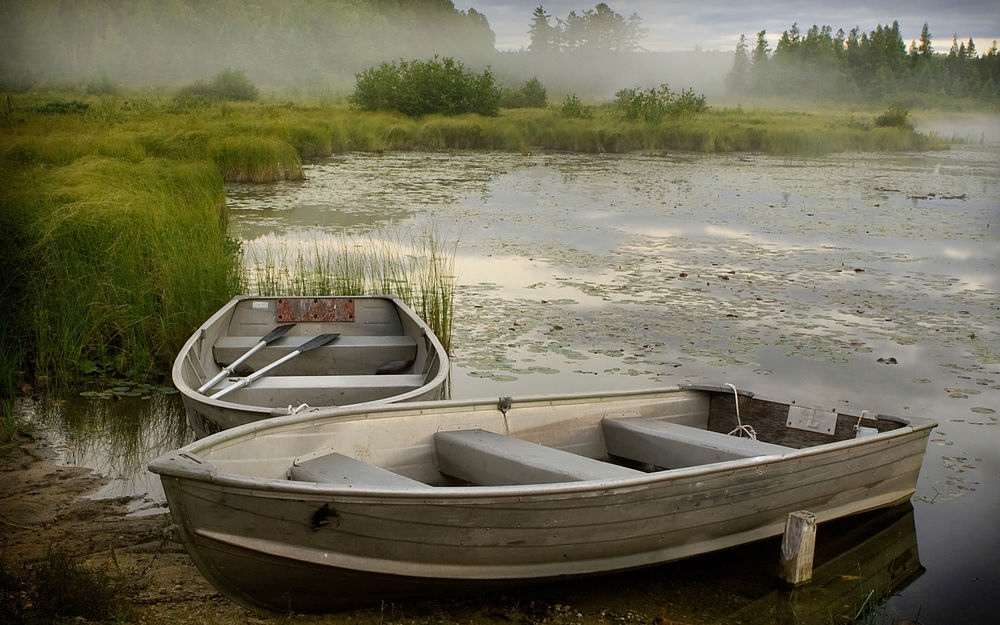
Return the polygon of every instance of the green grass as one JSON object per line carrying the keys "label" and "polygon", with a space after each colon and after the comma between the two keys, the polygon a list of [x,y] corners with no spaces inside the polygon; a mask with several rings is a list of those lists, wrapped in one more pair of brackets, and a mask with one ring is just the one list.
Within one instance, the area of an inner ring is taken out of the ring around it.
{"label": "green grass", "polygon": [[178,347],[191,328],[218,308],[239,286],[233,264],[236,248],[226,232],[222,183],[217,171],[206,163],[180,163],[150,158],[137,163],[88,155],[64,167],[50,168],[35,165],[21,168],[17,177],[7,179],[0,202],[6,215],[19,217],[2,235],[18,241],[4,247],[33,269],[20,276],[10,290],[18,293],[21,330],[32,348],[29,357],[36,376],[48,376],[55,383],[65,383],[92,368],[95,363],[107,363],[122,375],[145,376],[162,367],[164,353]]}

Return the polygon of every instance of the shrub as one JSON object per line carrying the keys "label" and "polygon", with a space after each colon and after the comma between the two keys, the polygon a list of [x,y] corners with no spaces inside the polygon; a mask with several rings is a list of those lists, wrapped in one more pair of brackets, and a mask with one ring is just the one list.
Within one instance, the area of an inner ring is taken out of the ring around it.
{"label": "shrub", "polygon": [[658,123],[665,118],[677,118],[683,115],[703,112],[708,110],[705,95],[696,95],[691,88],[686,89],[679,93],[672,92],[666,84],[662,84],[659,88],[639,89],[627,88],[616,92],[616,104],[622,117],[627,120]]}
{"label": "shrub", "polygon": [[227,68],[215,76],[207,83],[203,81],[198,81],[179,90],[177,98],[183,100],[201,100],[255,101],[258,97],[259,92],[256,86],[252,84],[246,76],[245,70],[236,70]]}
{"label": "shrub", "polygon": [[558,115],[562,117],[574,119],[588,119],[593,117],[593,111],[591,107],[584,105],[575,93],[569,93],[566,97],[564,101],[557,111]]}
{"label": "shrub", "polygon": [[547,106],[547,93],[544,87],[537,78],[532,78],[524,83],[520,88],[504,88],[500,105],[505,108],[543,108]]}
{"label": "shrub", "polygon": [[395,63],[383,63],[377,67],[368,69],[356,75],[356,90],[348,99],[351,104],[362,111],[397,111],[412,117],[434,114],[455,115],[466,113],[494,116],[499,113],[501,90],[496,86],[492,72],[488,69],[479,74],[466,70],[463,64],[448,57],[440,60],[436,57],[427,61],[414,60]]}
{"label": "shrub", "polygon": [[40,113],[54,115],[82,114],[86,113],[89,108],[89,104],[77,100],[73,100],[68,102],[64,101],[50,101],[41,106],[37,106],[34,110]]}
{"label": "shrub", "polygon": [[883,127],[913,128],[912,123],[908,120],[909,111],[899,103],[894,103],[885,112],[875,118],[874,122],[876,126]]}

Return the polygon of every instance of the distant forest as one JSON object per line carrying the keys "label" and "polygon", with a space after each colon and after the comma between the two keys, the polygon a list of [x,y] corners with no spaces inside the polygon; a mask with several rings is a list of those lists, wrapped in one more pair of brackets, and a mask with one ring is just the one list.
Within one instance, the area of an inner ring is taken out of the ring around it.
{"label": "distant forest", "polygon": [[842,28],[834,34],[830,26],[812,26],[803,36],[796,24],[783,33],[772,51],[765,31],[760,31],[752,48],[743,35],[738,42],[731,69],[726,78],[727,93],[733,96],[796,95],[800,97],[842,100],[872,99],[876,100],[899,99],[911,104],[931,103],[942,98],[968,98],[996,103],[1000,97],[1000,55],[995,39],[985,53],[979,53],[974,40],[960,41],[956,35],[947,54],[936,52],[932,46],[929,26],[925,22],[919,41],[914,40],[907,46],[901,38],[898,21],[889,26],[880,25],[868,34],[855,27],[846,34]]}
{"label": "distant forest", "polygon": [[772,48],[763,30],[752,43],[742,36],[735,51],[652,52],[641,49],[646,30],[639,15],[619,15],[606,3],[554,17],[540,5],[524,14],[524,28],[531,41],[525,50],[497,52],[488,17],[475,9],[457,10],[451,0],[109,0],[0,0],[0,91],[96,85],[97,91],[114,86],[174,88],[213,76],[228,68],[244,70],[249,79],[266,90],[346,95],[354,88],[355,75],[382,62],[451,57],[478,71],[491,67],[499,83],[516,86],[535,76],[555,99],[571,92],[585,98],[610,99],[620,88],[669,86],[676,91],[689,87],[712,98],[783,97],[846,100],[900,100],[912,105],[939,103],[943,97],[972,98],[994,104],[1000,95],[1000,58],[995,41],[985,53],[977,50],[975,42],[956,39],[947,55],[932,49],[927,26],[920,41],[905,46],[896,23],[867,32],[813,26],[803,35],[794,24]]}

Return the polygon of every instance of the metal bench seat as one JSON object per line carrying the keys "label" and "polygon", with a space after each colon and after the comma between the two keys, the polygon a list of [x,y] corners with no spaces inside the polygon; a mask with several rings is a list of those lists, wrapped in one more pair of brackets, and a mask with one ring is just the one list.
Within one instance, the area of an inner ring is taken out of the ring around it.
{"label": "metal bench seat", "polygon": [[483,486],[549,483],[585,480],[618,479],[642,475],[643,472],[480,429],[469,429],[434,433],[434,447],[438,468],[441,473]]}
{"label": "metal bench seat", "polygon": [[[416,340],[412,337],[400,335],[378,336],[365,335],[360,336],[340,335],[332,342],[305,354],[275,370],[279,372],[292,375],[312,371],[332,374],[341,373],[375,373],[382,364],[392,361],[412,362],[416,359],[418,351]],[[244,363],[251,370],[259,369],[296,349],[314,337],[307,336],[285,336],[262,348]],[[248,336],[227,336],[219,338],[213,347],[213,358],[220,367],[229,365],[255,345],[261,338]]]}
{"label": "metal bench seat", "polygon": [[677,468],[765,455],[780,455],[794,451],[793,448],[693,427],[659,419],[605,419],[601,422],[608,452],[613,455],[665,468]]}
{"label": "metal bench seat", "polygon": [[[423,374],[391,374],[387,375],[271,375],[262,377],[252,383],[225,396],[220,400],[247,403],[262,406],[284,407],[288,405],[333,406],[367,402],[398,395],[425,385],[426,379]],[[205,392],[209,395],[233,383],[234,379],[224,379]]]}
{"label": "metal bench seat", "polygon": [[431,489],[431,486],[369,463],[358,460],[335,452],[300,462],[297,459],[287,473],[290,480],[324,483],[350,487],[355,486],[367,488],[378,487],[397,489]]}

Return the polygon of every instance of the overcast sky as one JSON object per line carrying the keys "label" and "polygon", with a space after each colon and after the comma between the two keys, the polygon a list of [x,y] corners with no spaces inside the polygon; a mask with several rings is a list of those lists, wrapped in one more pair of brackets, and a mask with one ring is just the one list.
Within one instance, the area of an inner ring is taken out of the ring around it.
{"label": "overcast sky", "polygon": [[[706,50],[733,51],[741,32],[752,42],[759,30],[767,30],[770,46],[774,48],[782,32],[796,22],[803,33],[813,24],[848,31],[857,25],[865,32],[898,19],[905,43],[918,38],[924,22],[928,23],[936,52],[947,52],[955,34],[961,42],[973,38],[979,53],[988,50],[993,39],[1000,38],[1000,0],[743,0],[738,2],[713,0],[615,0],[606,2],[614,11],[627,17],[634,13],[639,15],[647,32],[642,42],[645,50],[690,50],[698,46]],[[565,18],[572,9],[579,14],[597,4],[595,0],[481,0],[477,1],[455,0],[455,6],[463,11],[471,7],[486,15],[496,36],[496,47],[501,50],[526,48],[529,42],[528,32],[534,8],[541,4],[552,17]]]}

